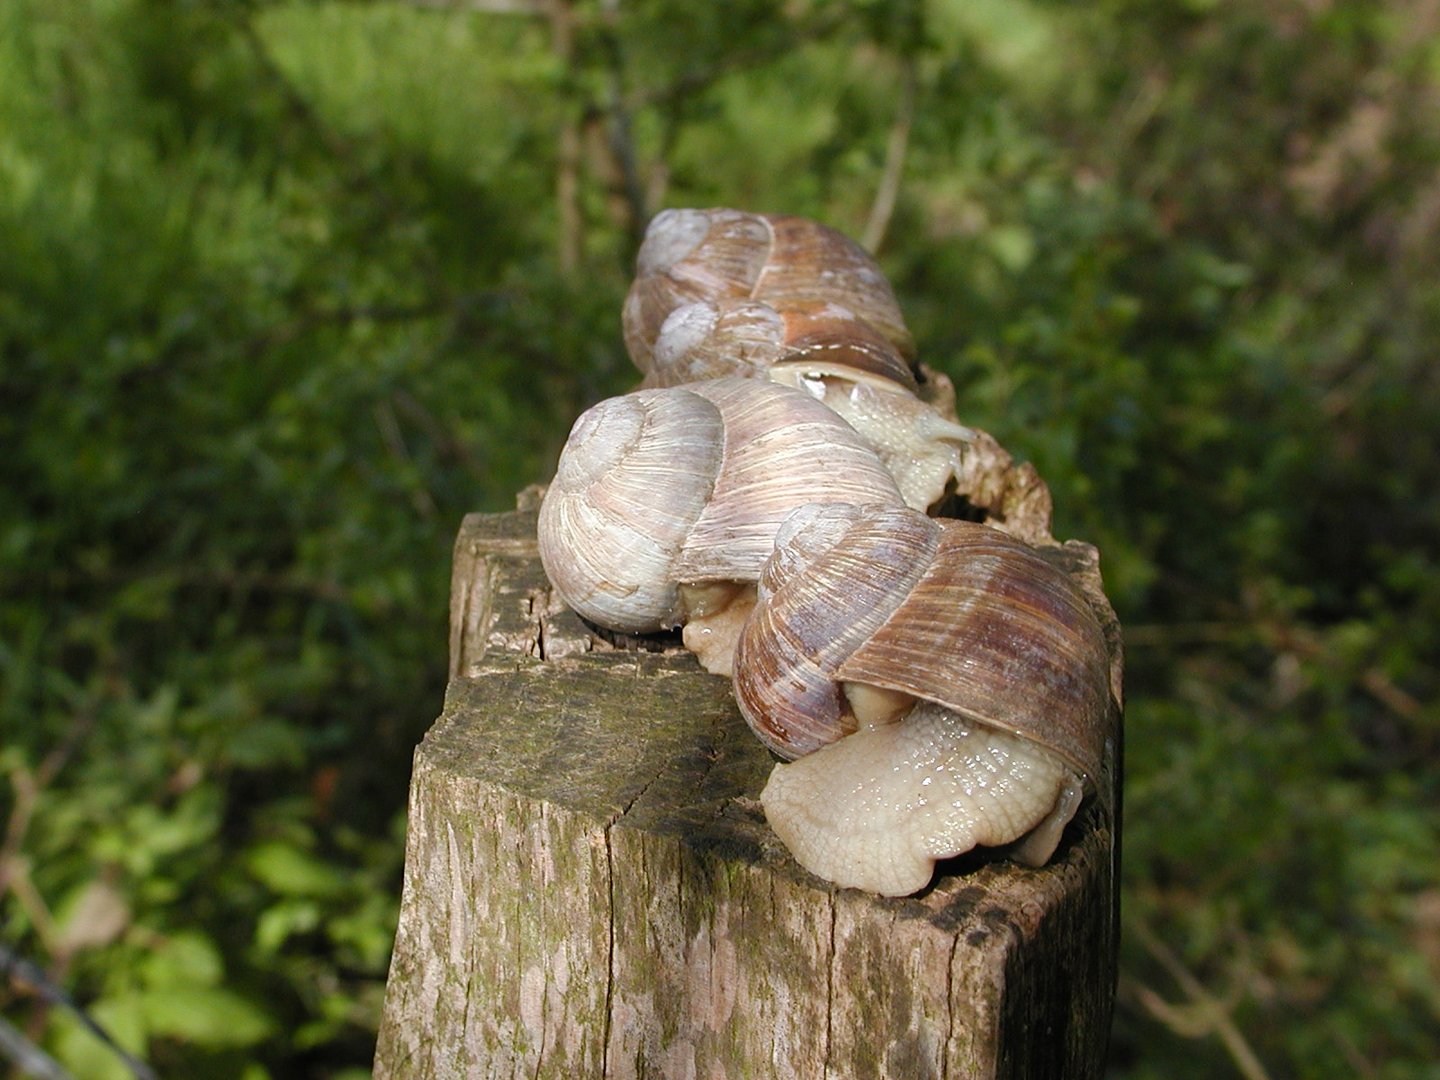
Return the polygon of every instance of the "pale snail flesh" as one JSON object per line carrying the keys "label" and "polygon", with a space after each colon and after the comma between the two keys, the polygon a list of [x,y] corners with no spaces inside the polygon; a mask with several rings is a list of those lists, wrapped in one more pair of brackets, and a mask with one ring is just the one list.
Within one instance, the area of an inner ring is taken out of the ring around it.
{"label": "pale snail flesh", "polygon": [[844,235],[804,219],[745,214],[734,210],[667,211],[653,220],[637,261],[638,273],[626,302],[624,320],[626,345],[649,386],[677,385],[725,375],[764,378],[803,389],[825,402],[857,430],[894,475],[908,505],[922,510],[938,503],[960,468],[959,457],[973,433],[920,397],[921,386],[910,359],[914,348],[890,287],[873,259]]}
{"label": "pale snail flesh", "polygon": [[729,675],[733,644],[779,527],[793,509],[807,503],[902,503],[894,481],[856,434],[827,408],[802,392],[769,383],[730,377],[674,388],[643,390],[599,403],[577,419],[539,513],[540,558],[556,591],[577,613],[608,629],[644,634],[685,624],[686,642],[710,670]]}
{"label": "pale snail flesh", "polygon": [[1038,865],[1048,859],[1086,789],[1098,778],[1110,714],[1107,649],[1098,620],[1078,586],[1024,543],[985,526],[959,521],[936,522],[908,509],[851,506],[802,508],[785,524],[760,579],[759,599],[736,648],[735,693],[743,714],[764,743],[794,763],[776,766],[761,798],[769,823],[801,865],[827,880],[892,896],[913,892],[929,882],[935,861],[981,845],[1018,844],[1011,854]]}

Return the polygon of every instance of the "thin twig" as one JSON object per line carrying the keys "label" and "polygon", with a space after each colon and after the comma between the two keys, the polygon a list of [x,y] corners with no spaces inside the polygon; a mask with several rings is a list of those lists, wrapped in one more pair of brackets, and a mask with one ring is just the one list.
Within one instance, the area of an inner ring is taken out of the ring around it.
{"label": "thin twig", "polygon": [[7,858],[6,875],[6,891],[13,896],[26,915],[45,948],[53,952],[58,951],[59,935],[54,916],[43,896],[33,882],[28,861],[17,856]]}
{"label": "thin twig", "polygon": [[0,845],[0,896],[9,890],[12,877],[18,865],[19,853],[28,830],[40,788],[35,776],[28,770],[18,767],[10,771],[12,803],[3,841]]}
{"label": "thin twig", "polygon": [[[387,397],[379,399],[374,405],[373,413],[383,441],[393,457],[405,465],[414,467],[414,460],[405,441],[391,400]],[[429,491],[422,485],[412,490],[412,502],[418,514],[425,520],[434,520],[439,514],[438,508]]]}
{"label": "thin twig", "polygon": [[58,985],[39,967],[0,943],[0,973],[26,985],[36,996],[50,1004],[62,1006],[74,1014],[81,1024],[118,1056],[139,1080],[158,1080],[157,1075],[147,1063],[136,1058],[117,1043],[103,1027],[62,988]]}
{"label": "thin twig", "polygon": [[1375,1065],[1366,1059],[1351,1037],[1341,1029],[1337,1029],[1332,1032],[1332,1036],[1339,1046],[1349,1065],[1362,1080],[1372,1080],[1379,1075]]}
{"label": "thin twig", "polygon": [[[1343,662],[1314,632],[1305,627],[1283,623],[1275,619],[1262,619],[1257,622],[1271,648],[1278,652],[1290,651],[1305,659],[1319,662],[1328,668],[1340,668]],[[1414,723],[1423,717],[1424,707],[1420,701],[1398,686],[1379,668],[1372,666],[1360,671],[1357,675],[1358,682],[1374,699],[1389,709],[1402,719]]]}
{"label": "thin twig", "polygon": [[24,871],[20,856],[40,794],[50,785],[81,744],[95,722],[98,710],[94,701],[88,701],[76,712],[60,742],[47,753],[33,772],[17,767],[11,771],[12,804],[0,850],[0,896],[9,891],[17,869]]}
{"label": "thin twig", "polygon": [[1253,632],[1253,628],[1244,624],[1224,621],[1199,621],[1180,623],[1129,624],[1122,628],[1126,647],[1166,647],[1182,644],[1214,644],[1234,642],[1241,635]]}
{"label": "thin twig", "polygon": [[453,431],[448,423],[438,417],[418,399],[405,388],[397,388],[391,393],[391,398],[398,412],[403,413],[424,431],[425,435],[446,455],[457,461],[475,478],[482,481],[488,479],[484,463],[474,452],[473,448]]}
{"label": "thin twig", "polygon": [[[568,102],[562,104],[562,116],[557,136],[556,193],[560,231],[558,239],[558,259],[562,274],[568,277],[577,273],[582,260],[584,243],[582,217],[579,198],[579,175],[582,153],[582,122]],[[549,0],[548,7],[552,51],[567,78],[573,75],[575,23],[571,0]]]}
{"label": "thin twig", "polygon": [[[1243,604],[1229,603],[1218,605],[1226,619],[1206,622],[1132,625],[1124,628],[1126,646],[1162,646],[1192,642],[1221,643],[1233,640],[1246,633],[1255,635],[1267,648],[1276,653],[1288,652],[1332,670],[1344,668],[1344,662],[1313,629],[1264,613],[1252,599]],[[1359,670],[1355,676],[1356,684],[1376,701],[1401,719],[1413,724],[1424,720],[1425,706],[1420,700],[1398,685],[1379,667],[1372,665]]]}
{"label": "thin twig", "polygon": [[913,56],[906,54],[902,58],[899,100],[887,141],[886,157],[862,240],[863,246],[872,253],[877,253],[884,241],[892,217],[901,183],[915,111],[917,92],[917,73]]}
{"label": "thin twig", "polygon": [[631,118],[624,92],[625,56],[618,28],[620,19],[619,0],[601,0],[604,31],[602,39],[608,69],[607,108],[609,117],[607,141],[611,155],[617,163],[624,200],[628,210],[627,230],[636,248],[640,244],[649,214],[644,186],[640,178],[631,127]]}
{"label": "thin twig", "polygon": [[74,1080],[73,1076],[41,1049],[32,1043],[17,1029],[0,1017],[0,1053],[10,1060],[23,1074],[41,1080]]}
{"label": "thin twig", "polygon": [[1228,1005],[1211,994],[1175,953],[1166,946],[1144,922],[1136,921],[1127,927],[1145,949],[1167,972],[1190,1001],[1190,1009],[1183,1011],[1143,984],[1136,984],[1141,1004],[1158,1020],[1178,1033],[1193,1038],[1215,1033],[1237,1067],[1246,1080],[1270,1080],[1270,1076],[1231,1017],[1234,1002]]}

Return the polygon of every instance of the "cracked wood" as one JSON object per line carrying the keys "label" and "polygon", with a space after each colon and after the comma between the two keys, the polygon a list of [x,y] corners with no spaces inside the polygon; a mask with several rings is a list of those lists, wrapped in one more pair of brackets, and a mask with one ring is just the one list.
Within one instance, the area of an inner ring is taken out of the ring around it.
{"label": "cracked wood", "polygon": [[416,751],[401,915],[376,1059],[378,1077],[1099,1077],[1114,987],[1115,910],[1112,799],[1091,799],[1050,866],[1031,871],[979,854],[957,860],[919,897],[891,900],[829,887],[798,868],[770,833],[755,799],[773,761],[743,726],[724,681],[707,675],[684,653],[635,651],[597,637],[552,597],[535,555],[533,512],[468,517],[458,538],[452,598],[451,681],[442,715]]}

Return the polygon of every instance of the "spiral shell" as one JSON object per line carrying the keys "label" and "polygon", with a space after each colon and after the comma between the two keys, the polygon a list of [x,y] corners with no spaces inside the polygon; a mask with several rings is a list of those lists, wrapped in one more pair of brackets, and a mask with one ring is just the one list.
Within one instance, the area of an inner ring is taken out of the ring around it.
{"label": "spiral shell", "polygon": [[[911,510],[806,510],[797,527],[787,529],[760,579],[760,602],[739,640],[734,691],[748,722],[765,744],[786,759],[802,756],[853,731],[857,723],[843,691],[844,684],[856,684],[932,702],[983,725],[1035,742],[1057,753],[1083,776],[1098,776],[1109,712],[1108,653],[1099,621],[1078,586],[1026,544],[989,527],[961,521],[935,521]],[[825,529],[824,540],[797,560],[786,551],[813,529]]]}
{"label": "spiral shell", "polygon": [[870,324],[845,307],[833,302],[804,302],[781,310],[764,301],[745,299],[688,302],[674,309],[663,323],[655,341],[646,385],[675,385],[732,374],[788,381],[772,372],[777,365],[792,364],[819,371],[843,372],[857,378],[889,381],[895,389],[918,395],[919,386],[912,368],[895,347]]}
{"label": "spiral shell", "polygon": [[553,585],[573,608],[599,625],[630,632],[648,632],[673,624],[679,616],[674,566],[689,534],[711,498],[723,458],[724,424],[719,409],[701,396],[682,392],[644,390],[603,401],[582,414],[572,429],[540,511],[538,529],[541,560]]}
{"label": "spiral shell", "polygon": [[939,528],[923,515],[902,509],[861,511],[860,507],[815,507],[799,509],[777,537],[775,553],[761,571],[758,603],[737,644],[734,691],[747,722],[766,746],[786,760],[801,757],[855,730],[856,721],[847,704],[836,670],[851,654],[885,624],[918,580],[937,548]]}
{"label": "spiral shell", "polygon": [[596,405],[577,421],[540,510],[539,529],[541,559],[555,589],[579,614],[611,629],[642,633],[678,625],[685,617],[678,585],[717,581],[755,582],[772,549],[778,528],[794,508],[807,503],[901,503],[894,481],[855,433],[824,406],[802,392],[765,382],[731,377],[675,388],[643,390]]}
{"label": "spiral shell", "polygon": [[805,507],[787,520],[760,578],[758,601],[741,634],[735,656],[734,691],[742,712],[760,739],[791,763],[776,766],[760,797],[768,822],[800,864],[828,881],[893,896],[913,892],[929,881],[936,861],[982,845],[1013,845],[1012,856],[1037,865],[1048,859],[1085,794],[1100,778],[1111,718],[1107,645],[1098,619],[1078,585],[1028,545],[985,525],[929,519],[915,511],[885,507]]}
{"label": "spiral shell", "polygon": [[667,319],[678,308],[694,302],[760,301],[779,312],[829,303],[837,304],[868,324],[905,359],[913,355],[914,345],[889,284],[873,259],[845,235],[801,217],[755,215],[728,209],[664,211],[652,220],[637,259],[637,275],[625,302],[623,320],[626,347],[637,366],[649,376],[653,368],[656,342]]}
{"label": "spiral shell", "polygon": [[893,294],[878,266],[860,247],[838,232],[802,218],[752,215],[731,209],[666,211],[653,220],[638,259],[638,275],[627,298],[623,321],[627,348],[644,375],[643,386],[670,386],[727,376],[767,379],[804,390],[826,404],[855,428],[896,479],[907,505],[924,510],[937,506],[962,473],[961,453],[975,433],[956,422],[946,380],[913,364],[913,346]]}

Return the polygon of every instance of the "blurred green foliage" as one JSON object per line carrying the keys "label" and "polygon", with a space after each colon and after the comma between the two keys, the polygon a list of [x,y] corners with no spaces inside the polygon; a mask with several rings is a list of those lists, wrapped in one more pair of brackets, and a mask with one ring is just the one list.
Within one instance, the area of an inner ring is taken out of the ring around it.
{"label": "blurred green foliage", "polygon": [[[872,231],[927,361],[956,380],[962,415],[1036,463],[1056,494],[1058,534],[1096,541],[1129,641],[1123,976],[1112,1058],[1115,1077],[1440,1077],[1440,711],[1435,707],[1440,628],[1440,29],[1433,5],[1411,0],[1100,0],[1084,7],[1044,0],[807,0],[682,6],[673,0],[581,0],[503,14],[497,5],[236,0],[8,0],[0,14],[0,758],[7,781],[0,849],[0,941],[39,963],[125,1045],[168,1075],[349,1077],[366,1074],[396,912],[409,752],[441,703],[449,546],[464,511],[505,508],[522,485],[541,479],[580,408],[631,383],[617,317],[644,217],[664,205],[729,205],[813,215],[858,237]],[[5,1017],[80,1077],[127,1076],[118,1057],[15,979],[0,988]],[[900,178],[892,213],[876,198],[888,175]]]}

